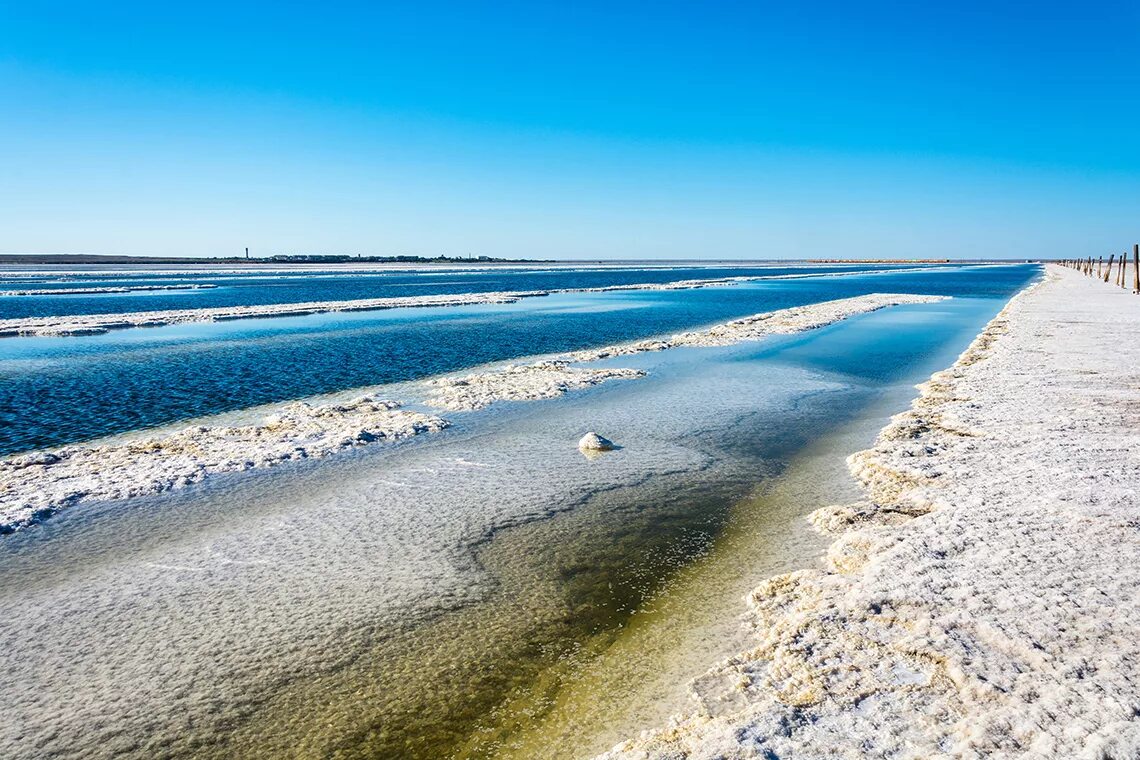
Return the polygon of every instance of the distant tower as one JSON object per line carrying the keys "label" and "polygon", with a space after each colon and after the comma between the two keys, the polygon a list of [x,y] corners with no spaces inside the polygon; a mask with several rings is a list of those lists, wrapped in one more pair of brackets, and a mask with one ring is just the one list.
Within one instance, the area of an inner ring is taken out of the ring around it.
{"label": "distant tower", "polygon": [[245,257],[248,261],[249,257],[249,249],[247,246],[245,249]]}

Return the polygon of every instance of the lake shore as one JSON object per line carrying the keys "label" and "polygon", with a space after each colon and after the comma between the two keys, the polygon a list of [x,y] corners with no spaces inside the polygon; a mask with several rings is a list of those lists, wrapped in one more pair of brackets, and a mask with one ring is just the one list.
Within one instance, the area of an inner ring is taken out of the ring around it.
{"label": "lake shore", "polygon": [[1016,296],[951,367],[922,385],[919,399],[882,431],[874,447],[850,457],[849,465],[866,490],[866,501],[818,510],[812,524],[835,537],[822,570],[803,570],[771,578],[748,598],[753,648],[715,666],[689,686],[695,709],[614,748],[605,758],[738,757],[1001,755],[1132,757],[1139,751],[1140,611],[1136,501],[1140,410],[1128,399],[1139,381],[1140,348],[1120,333],[1140,311],[1140,299],[1117,287],[1052,266],[1045,281]]}

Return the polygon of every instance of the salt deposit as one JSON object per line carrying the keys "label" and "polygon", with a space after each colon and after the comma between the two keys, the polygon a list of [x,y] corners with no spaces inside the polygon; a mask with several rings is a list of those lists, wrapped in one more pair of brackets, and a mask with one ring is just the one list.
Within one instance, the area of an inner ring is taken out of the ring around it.
{"label": "salt deposit", "polygon": [[697,347],[723,346],[753,340],[758,340],[770,335],[796,333],[825,326],[849,317],[874,311],[894,305],[933,303],[946,300],[947,296],[933,296],[877,293],[817,303],[758,314],[711,327],[707,329],[682,333],[663,339],[653,339],[574,352],[566,355],[571,361],[590,361],[651,351],[657,351],[686,346]]}
{"label": "salt deposit", "polygon": [[10,458],[0,463],[0,533],[6,533],[35,522],[59,510],[79,503],[119,499],[163,492],[200,481],[212,474],[267,467],[291,460],[324,457],[341,450],[381,440],[391,441],[446,427],[446,420],[399,408],[399,404],[365,396],[343,405],[314,406],[296,401],[258,424],[239,427],[192,427],[173,433],[99,446],[76,446]]}
{"label": "salt deposit", "polygon": [[[246,470],[295,459],[326,456],[342,449],[379,439],[392,439],[443,428],[449,423],[437,417],[399,409],[397,403],[367,397],[346,404],[315,406],[296,402],[263,422],[242,427],[199,426],[168,434],[95,446],[77,446],[11,458],[0,463],[0,532],[9,532],[74,504],[118,499],[163,492],[203,480],[211,474]],[[847,317],[899,304],[936,302],[944,297],[889,294],[873,294],[771,312],[664,339],[644,341],[572,353],[558,358],[427,381],[430,406],[456,411],[478,410],[498,401],[548,399],[614,379],[633,379],[645,376],[643,370],[599,367],[574,367],[571,363],[685,346],[717,346],[820,327]]]}
{"label": "salt deposit", "polygon": [[701,330],[678,334],[668,338],[652,339],[573,352],[527,365],[512,365],[457,377],[446,377],[428,381],[431,388],[428,403],[435,407],[459,411],[478,410],[500,400],[533,400],[557,397],[569,390],[596,385],[611,379],[629,379],[643,376],[644,372],[632,369],[582,368],[571,364],[680,347],[708,347],[729,345],[777,334],[789,334],[822,327],[852,316],[871,312],[894,305],[931,303],[945,300],[945,296],[928,296],[901,294],[871,294],[762,313]]}
{"label": "salt deposit", "polygon": [[[85,335],[105,333],[110,330],[137,327],[149,327],[191,322],[205,322],[257,318],[299,316],[322,313],[368,311],[401,308],[462,306],[513,303],[525,298],[545,296],[557,293],[589,293],[646,290],[671,290],[713,287],[767,279],[784,279],[789,275],[775,275],[682,280],[673,282],[628,284],[599,287],[416,296],[275,304],[245,305],[192,309],[164,310],[109,314],[73,315],[0,319],[0,337]],[[125,292],[128,288],[82,288],[72,290],[71,294]],[[34,295],[61,294],[62,290],[40,291],[9,291],[0,295]],[[867,273],[854,270],[850,272],[796,275],[790,277],[843,276]],[[157,289],[179,289],[192,286],[138,286],[129,290]]]}
{"label": "salt deposit", "polygon": [[1140,298],[1099,281],[1051,266],[1048,280],[1011,301],[950,369],[933,375],[909,411],[894,418],[871,449],[850,457],[850,469],[866,488],[865,502],[817,511],[810,519],[819,529],[838,533],[822,568],[774,577],[750,594],[748,619],[755,647],[721,663],[693,683],[694,711],[614,748],[605,758],[838,757],[1006,756],[1116,758],[1140,757],[1140,570],[1135,560],[1140,553],[1136,494],[1140,485],[1140,415],[1133,397],[1140,380],[1140,345],[1120,338],[1119,328],[1140,317]]}
{"label": "salt deposit", "polygon": [[111,294],[153,291],[175,291],[213,289],[219,286],[213,284],[197,283],[187,283],[178,285],[109,286],[101,287],[48,288],[0,291],[0,296],[42,296],[65,295]]}
{"label": "salt deposit", "polygon": [[[668,283],[649,283],[555,290],[504,291],[462,294],[450,294],[294,303],[230,306],[209,308],[152,311],[98,315],[75,315],[6,319],[0,321],[0,337],[13,337],[22,335],[55,336],[99,334],[110,330],[134,327],[151,327],[179,323],[221,321],[254,318],[297,316],[322,313],[368,311],[401,308],[461,306],[513,303],[525,298],[545,296],[554,293],[692,289],[727,285],[757,278],[739,277],[679,281]],[[75,289],[72,293],[122,292],[126,289],[106,288]],[[39,295],[64,292],[63,291],[9,291],[6,295]]]}
{"label": "salt deposit", "polygon": [[578,448],[591,451],[612,451],[615,447],[614,443],[608,439],[592,431],[584,435],[578,442]]}
{"label": "salt deposit", "polygon": [[593,386],[611,379],[631,379],[645,376],[641,370],[572,367],[565,360],[548,360],[526,365],[510,365],[491,371],[469,374],[465,376],[440,378],[428,382],[433,389],[428,403],[435,407],[459,411],[469,411],[483,408],[497,401],[508,400],[534,400],[555,398],[569,391]]}
{"label": "salt deposit", "polygon": [[111,330],[135,327],[151,327],[178,323],[220,321],[254,318],[297,316],[321,313],[381,310],[399,308],[453,306],[512,303],[527,297],[546,295],[543,291],[500,292],[363,299],[353,300],[235,306],[195,309],[167,310],[98,315],[79,315],[20,318],[0,320],[0,337],[11,337],[23,335],[54,336],[97,334]]}

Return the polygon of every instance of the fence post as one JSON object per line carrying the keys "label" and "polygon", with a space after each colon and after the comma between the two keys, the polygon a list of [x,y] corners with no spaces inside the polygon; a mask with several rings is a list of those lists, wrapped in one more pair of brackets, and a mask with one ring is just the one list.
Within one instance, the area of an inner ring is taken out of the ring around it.
{"label": "fence post", "polygon": [[1107,283],[1111,272],[1114,259],[1114,254],[1110,254],[1110,258],[1107,267],[1104,272],[1103,279],[1104,282]]}
{"label": "fence post", "polygon": [[1133,254],[1134,276],[1134,293],[1140,293],[1140,244],[1134,244]]}

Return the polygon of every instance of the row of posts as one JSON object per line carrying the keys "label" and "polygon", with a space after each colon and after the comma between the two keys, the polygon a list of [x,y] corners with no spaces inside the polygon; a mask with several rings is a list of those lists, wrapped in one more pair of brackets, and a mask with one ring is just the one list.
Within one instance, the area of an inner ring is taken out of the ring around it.
{"label": "row of posts", "polygon": [[[1060,265],[1079,271],[1087,276],[1102,280],[1107,283],[1112,275],[1113,267],[1116,256],[1112,253],[1106,265],[1102,255],[1095,262],[1090,256],[1083,259],[1066,259],[1058,261]],[[1132,259],[1133,259],[1131,288],[1133,293],[1140,294],[1140,244],[1133,245]],[[1119,258],[1114,279],[1116,285],[1125,289],[1129,287],[1127,275],[1128,255],[1126,251]]]}

